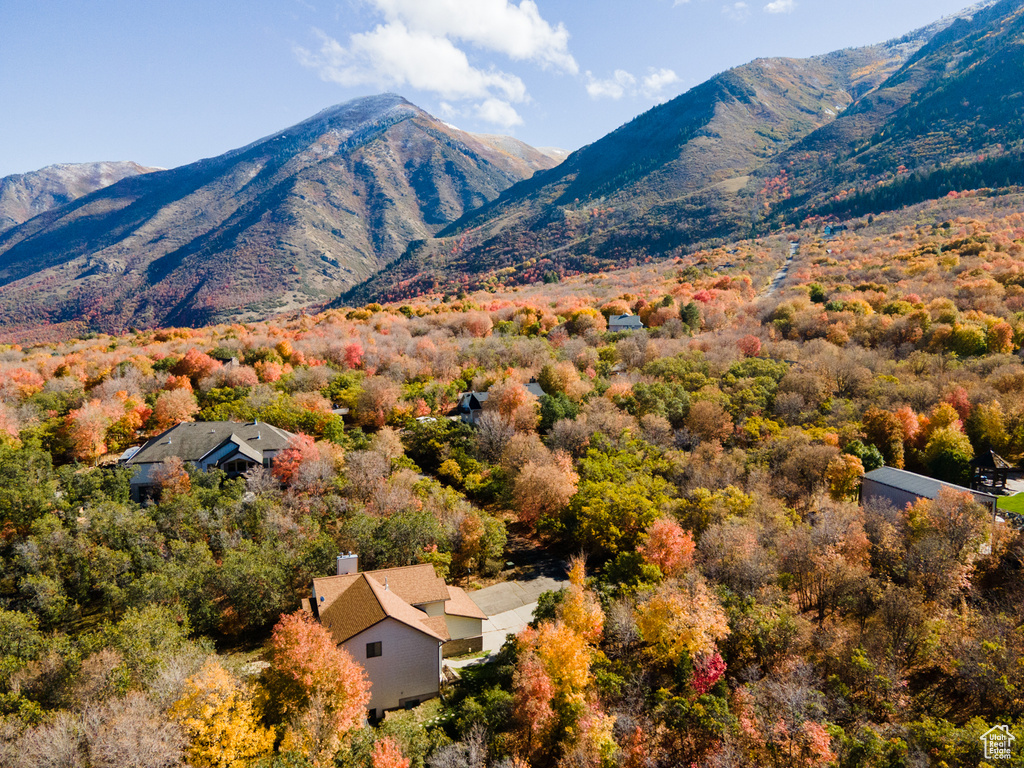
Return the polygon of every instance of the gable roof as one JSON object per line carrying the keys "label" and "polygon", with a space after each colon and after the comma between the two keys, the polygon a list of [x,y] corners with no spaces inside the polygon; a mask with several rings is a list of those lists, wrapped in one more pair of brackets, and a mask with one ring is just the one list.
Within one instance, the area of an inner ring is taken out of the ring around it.
{"label": "gable roof", "polygon": [[[450,639],[446,630],[442,631],[424,612],[414,607],[391,589],[389,576],[387,589],[382,581],[369,577],[367,572],[314,579],[313,586],[321,623],[330,631],[335,642],[340,644],[387,618],[391,618],[440,641],[446,641]],[[434,566],[426,564],[432,571]]]}
{"label": "gable roof", "polygon": [[626,327],[637,328],[642,328],[643,324],[638,316],[626,314],[621,315],[612,315],[609,319],[609,325],[613,324]]}
{"label": "gable roof", "polygon": [[264,422],[257,421],[246,423],[222,421],[218,422],[182,422],[148,441],[132,456],[125,461],[126,466],[161,462],[173,456],[179,457],[184,461],[197,462],[232,438],[236,445],[250,449],[242,452],[257,462],[262,461],[264,451],[281,451],[287,448],[294,435]]}
{"label": "gable roof", "polygon": [[223,441],[201,457],[201,460],[214,453],[223,447],[229,445],[234,449],[226,455],[229,456],[239,454],[257,463],[261,463],[263,459],[263,455],[262,451],[255,448],[250,445],[236,434],[232,434],[229,438]]}
{"label": "gable roof", "polygon": [[868,479],[880,484],[908,492],[924,498],[934,499],[938,497],[940,490],[945,487],[961,492],[969,493],[977,497],[985,497],[994,501],[996,497],[990,494],[892,467],[882,466],[864,474],[863,478]]}
{"label": "gable roof", "polygon": [[454,586],[448,586],[448,591],[451,598],[445,603],[444,610],[446,615],[456,616],[486,620],[487,616],[472,600],[465,591],[458,587]]}
{"label": "gable roof", "polygon": [[449,600],[449,589],[444,580],[437,575],[433,565],[428,562],[414,565],[369,571],[362,573],[382,586],[387,585],[388,589],[412,606]]}

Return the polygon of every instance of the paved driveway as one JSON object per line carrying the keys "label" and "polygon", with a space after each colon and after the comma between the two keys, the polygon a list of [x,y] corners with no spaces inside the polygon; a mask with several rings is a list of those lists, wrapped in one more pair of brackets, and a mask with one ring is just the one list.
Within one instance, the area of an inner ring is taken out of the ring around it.
{"label": "paved driveway", "polygon": [[[503,582],[468,594],[470,598],[489,618],[482,622],[483,640],[483,652],[494,653],[501,649],[508,636],[516,634],[526,627],[532,619],[541,592],[561,589],[567,583],[565,579],[558,579],[542,576],[530,580]],[[456,668],[481,662],[485,658],[477,658],[457,662],[445,661],[446,665]]]}
{"label": "paved driveway", "polygon": [[472,601],[486,614],[490,616],[517,609],[529,604],[535,604],[542,592],[561,589],[565,583],[565,578],[561,580],[545,576],[528,580],[503,582],[468,594]]}

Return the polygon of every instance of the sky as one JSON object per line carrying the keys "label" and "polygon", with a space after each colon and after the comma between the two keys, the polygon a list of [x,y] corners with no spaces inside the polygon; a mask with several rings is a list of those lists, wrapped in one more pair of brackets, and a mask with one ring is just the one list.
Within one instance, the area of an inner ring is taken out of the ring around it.
{"label": "sky", "polygon": [[31,171],[53,163],[122,160],[169,168],[219,154],[288,127],[334,104],[381,92],[396,92],[430,113],[467,131],[510,134],[534,146],[576,149],[603,136],[631,118],[729,68],[765,56],[804,57],[895,38],[972,4],[959,0],[414,0],[1,0],[0,5],[0,176]]}

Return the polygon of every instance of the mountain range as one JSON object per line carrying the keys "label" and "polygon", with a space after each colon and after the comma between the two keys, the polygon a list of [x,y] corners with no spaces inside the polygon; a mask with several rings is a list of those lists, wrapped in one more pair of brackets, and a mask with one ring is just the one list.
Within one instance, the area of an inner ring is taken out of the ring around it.
{"label": "mountain range", "polygon": [[36,216],[0,235],[0,324],[15,335],[47,323],[76,322],[101,330],[260,317],[302,307],[398,299],[499,283],[518,284],[620,267],[813,219],[835,219],[895,208],[956,190],[1021,184],[1024,150],[1024,0],[1002,0],[961,13],[891,42],[804,59],[766,58],[736,67],[651,110],[562,160],[509,138],[470,135],[443,123],[395,95],[372,97],[331,108],[298,125],[230,153],[176,169],[134,176]]}
{"label": "mountain range", "polygon": [[93,162],[72,164],[55,164],[33,172],[12,175],[0,178],[0,233],[50,209],[60,206],[117,182],[124,178],[163,169],[145,167],[133,162]]}
{"label": "mountain range", "polygon": [[815,216],[838,218],[894,208],[960,189],[1021,184],[1024,90],[1024,2],[1004,0],[964,12],[885,44],[839,51],[808,59],[760,59],[728,71],[643,114],[598,141],[575,152],[555,169],[534,175],[417,247],[339,301],[396,300],[453,288],[453,280],[467,289],[495,283],[530,283],[554,275],[594,272],[685,252],[696,247],[764,233]]}
{"label": "mountain range", "polygon": [[297,125],[226,154],[170,170],[134,176],[45,212],[0,235],[0,322],[9,329],[70,322],[116,333],[127,328],[204,323],[220,319],[251,319],[329,299],[375,273],[404,252],[410,242],[427,238],[471,209],[477,208],[537,169],[552,167],[558,160],[509,137],[474,136],[439,121],[396,95],[381,95],[330,108]]}

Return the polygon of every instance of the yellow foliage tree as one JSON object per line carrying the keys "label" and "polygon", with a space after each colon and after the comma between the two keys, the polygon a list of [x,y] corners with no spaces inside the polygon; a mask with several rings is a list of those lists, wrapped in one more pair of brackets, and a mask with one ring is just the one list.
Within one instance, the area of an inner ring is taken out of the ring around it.
{"label": "yellow foliage tree", "polygon": [[728,635],[728,624],[726,616],[717,598],[700,577],[695,576],[683,584],[667,582],[648,600],[637,607],[636,614],[637,625],[650,651],[656,658],[672,663],[677,663],[683,652],[687,652],[693,657],[715,653],[717,641],[723,639]]}
{"label": "yellow foliage tree", "polygon": [[585,587],[585,569],[583,557],[574,557],[571,562],[569,577],[570,582],[559,608],[559,618],[572,629],[578,633],[589,643],[594,644],[601,638],[605,616],[597,600]]}
{"label": "yellow foliage tree", "polygon": [[169,715],[189,737],[188,762],[194,768],[243,768],[271,751],[274,739],[272,731],[258,725],[250,691],[242,685],[215,660],[210,660],[186,682],[184,695],[170,707]]}
{"label": "yellow foliage tree", "polygon": [[860,478],[864,473],[864,467],[862,462],[858,457],[844,453],[833,458],[826,469],[825,478],[832,499],[839,501],[856,497]]}

